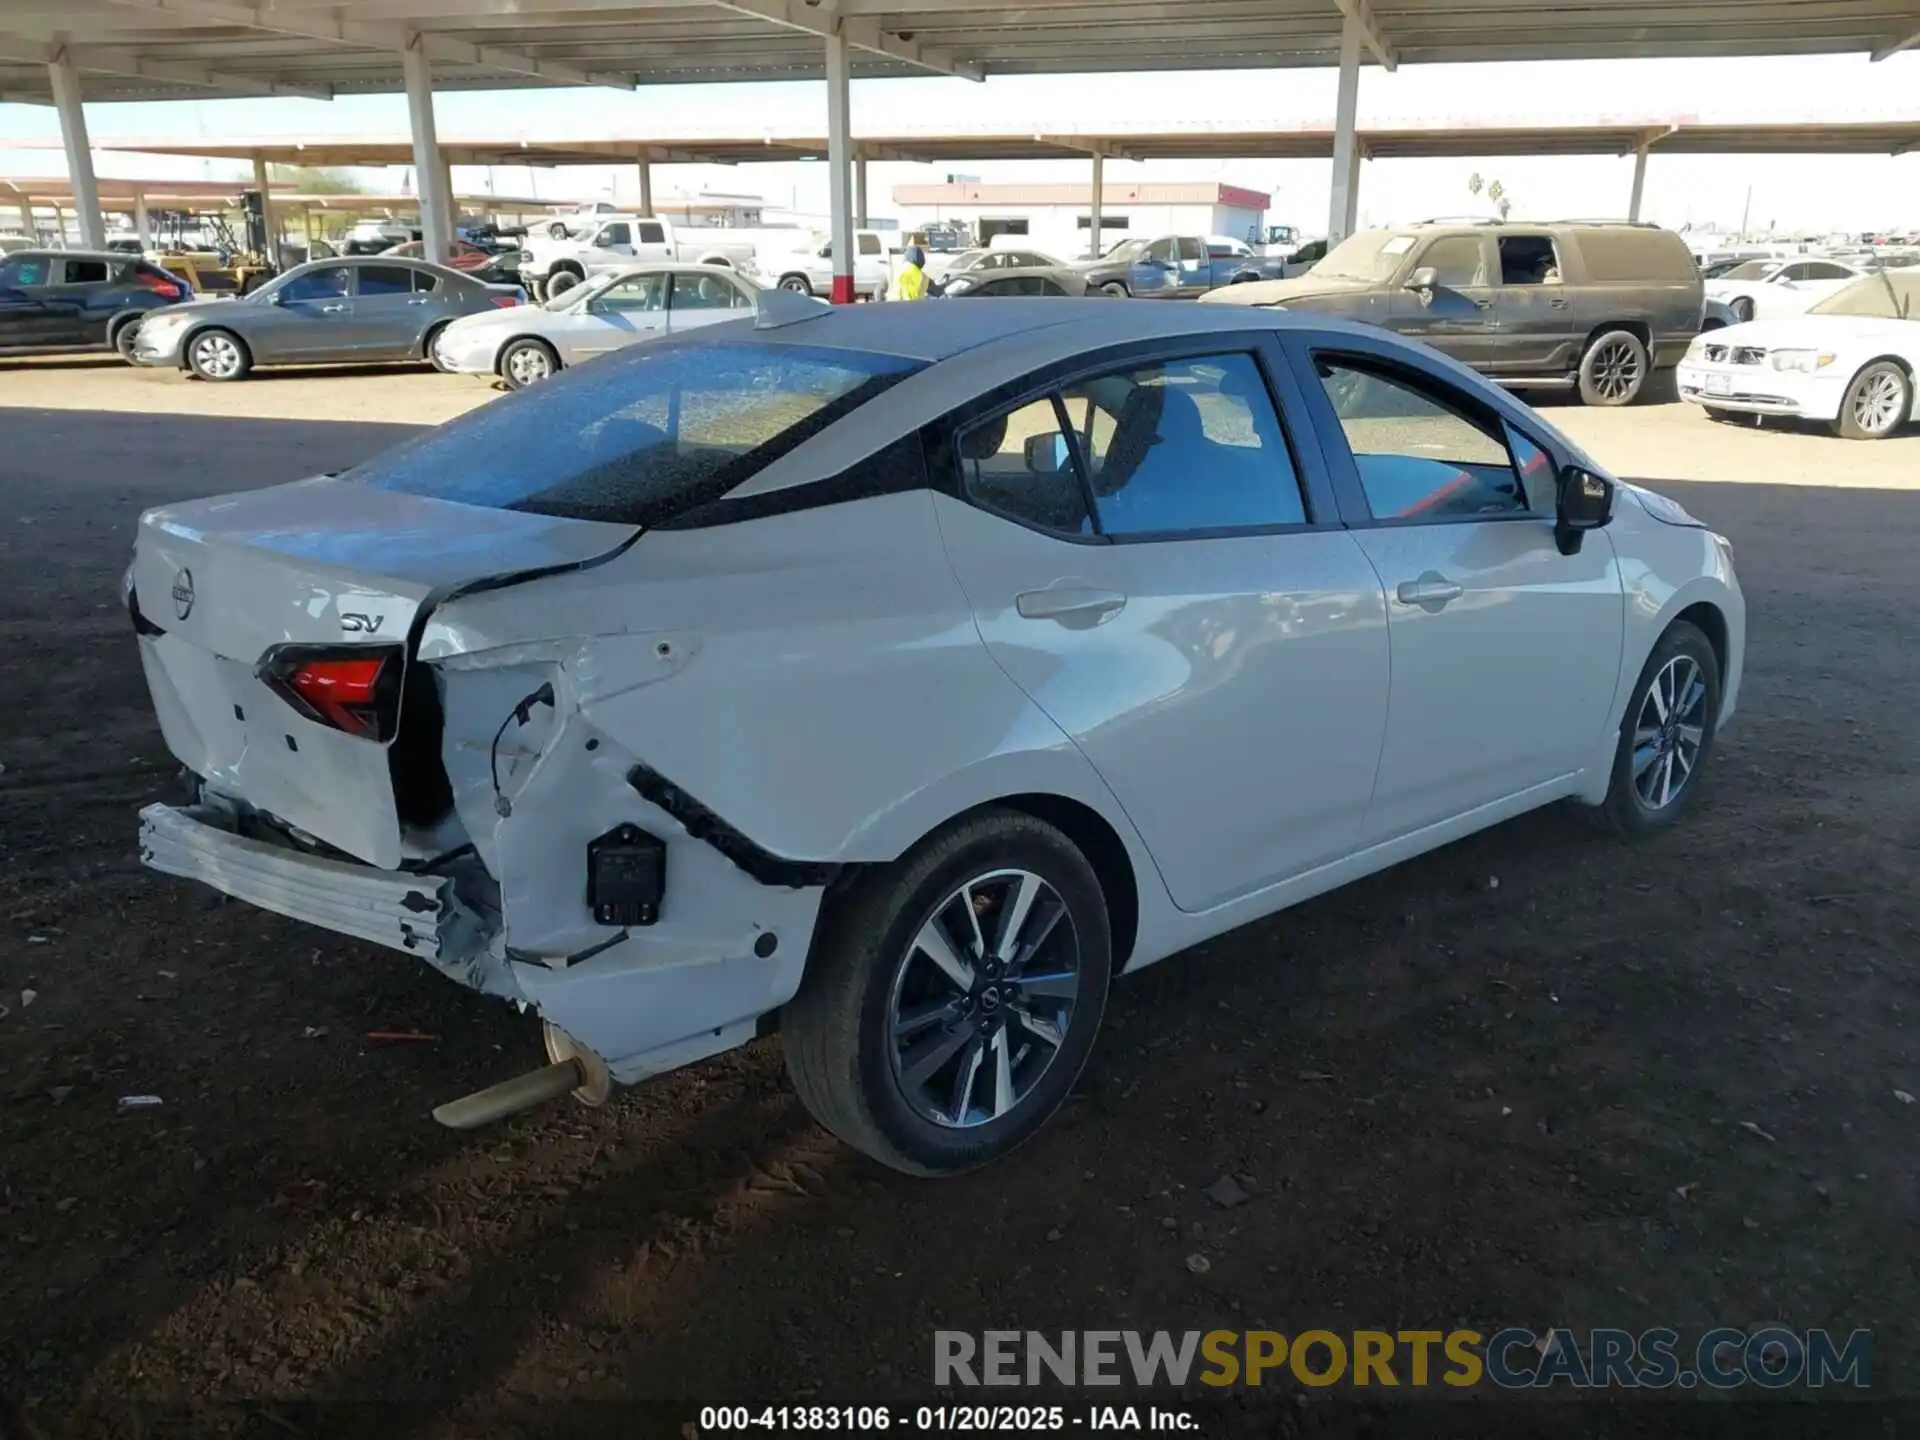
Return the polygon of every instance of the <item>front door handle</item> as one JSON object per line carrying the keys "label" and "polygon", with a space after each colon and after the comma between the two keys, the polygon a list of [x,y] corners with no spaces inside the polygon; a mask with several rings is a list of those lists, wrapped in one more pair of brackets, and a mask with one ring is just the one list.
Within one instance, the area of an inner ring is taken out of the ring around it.
{"label": "front door handle", "polygon": [[1420,607],[1434,614],[1465,593],[1463,586],[1434,571],[1427,571],[1416,580],[1401,582],[1396,589],[1396,597],[1401,604]]}
{"label": "front door handle", "polygon": [[1476,309],[1483,310],[1488,310],[1492,308],[1492,300],[1481,298],[1474,298],[1472,303]]}
{"label": "front door handle", "polygon": [[409,297],[406,303],[410,305],[419,306],[428,305],[431,301],[431,297],[425,296]]}
{"label": "front door handle", "polygon": [[326,314],[341,313],[345,311],[347,307],[342,303],[336,303],[334,304],[322,304],[319,308],[320,313]]}
{"label": "front door handle", "polygon": [[1548,303],[1550,307],[1558,310],[1562,310],[1566,309],[1568,304],[1567,299],[1563,296],[1554,296],[1549,298]]}
{"label": "front door handle", "polygon": [[1101,623],[1126,605],[1126,597],[1119,592],[1088,587],[1063,585],[1016,595],[1016,610],[1024,619],[1052,619],[1069,628],[1090,628]]}

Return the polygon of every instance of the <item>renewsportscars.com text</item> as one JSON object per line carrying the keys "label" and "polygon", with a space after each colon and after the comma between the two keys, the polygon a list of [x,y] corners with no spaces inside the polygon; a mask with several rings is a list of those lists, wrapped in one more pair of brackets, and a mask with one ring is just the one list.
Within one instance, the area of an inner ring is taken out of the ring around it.
{"label": "renewsportscars.com text", "polygon": [[1871,1386],[1872,1333],[1721,1327],[1687,1340],[1671,1328],[1536,1331],[1512,1326],[1487,1336],[1474,1330],[1238,1331],[937,1331],[934,1336],[933,1382],[941,1386],[1186,1386],[1190,1381],[1221,1388],[1293,1383],[1314,1387],[1466,1388],[1492,1384],[1496,1388],[1705,1389]]}

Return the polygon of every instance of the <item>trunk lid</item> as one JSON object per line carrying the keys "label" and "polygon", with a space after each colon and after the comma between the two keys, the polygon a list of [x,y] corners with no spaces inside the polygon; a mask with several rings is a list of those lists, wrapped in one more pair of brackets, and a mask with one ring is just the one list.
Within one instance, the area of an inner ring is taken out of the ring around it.
{"label": "trunk lid", "polygon": [[142,661],[169,749],[212,788],[362,860],[392,869],[405,858],[392,743],[348,733],[304,712],[258,673],[263,659],[279,646],[312,646],[345,653],[385,651],[402,668],[396,687],[402,697],[415,693],[404,683],[414,622],[447,594],[481,583],[584,564],[619,548],[635,534],[634,527],[484,508],[322,478],[149,511],[140,521],[128,596],[140,619]]}

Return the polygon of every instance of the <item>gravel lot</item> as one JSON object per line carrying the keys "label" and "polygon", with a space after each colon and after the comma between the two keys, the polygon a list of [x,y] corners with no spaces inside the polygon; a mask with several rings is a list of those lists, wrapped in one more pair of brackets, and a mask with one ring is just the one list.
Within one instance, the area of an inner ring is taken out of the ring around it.
{"label": "gravel lot", "polygon": [[[1920,1111],[1915,1019],[1915,875],[1920,853],[1920,633],[1911,586],[1920,540],[1920,434],[1878,444],[1712,424],[1682,404],[1551,414],[1610,466],[1661,486],[1733,539],[1752,614],[1745,704],[1687,825],[1639,847],[1597,837],[1565,812],[1534,815],[1222,939],[1117,986],[1106,1035],[1075,1101],[1035,1144],[989,1172],[934,1186],[878,1171],[814,1129],[785,1085],[773,1041],[676,1074],[595,1113],[560,1105],[471,1137],[433,1126],[430,1106],[536,1061],[534,1026],[403,961],[146,874],[134,858],[134,811],[173,783],[115,591],[137,512],[165,500],[340,467],[493,395],[482,382],[410,371],[295,372],[230,387],[70,360],[0,366],[0,722],[0,1173],[0,1435],[639,1433],[638,1419],[581,1400],[926,1400],[934,1328],[1404,1328],[1789,1324],[1875,1330],[1875,1391],[1920,1400]],[[1250,1433],[1344,1433],[1328,1404],[1225,1411]],[[1700,1433],[1696,1402],[1636,1406],[1613,1432]],[[1448,1408],[1447,1428],[1477,1435],[1526,1428],[1535,1411]],[[1794,1411],[1795,1432],[1861,1433],[1861,1410]],[[1252,1200],[1224,1211],[1200,1193],[1224,1173],[1252,1178]],[[1409,1434],[1441,1428],[1432,1406],[1381,1417]],[[161,1108],[116,1115],[117,1096],[159,1094]],[[372,1030],[421,1032],[432,1040],[375,1045]]]}

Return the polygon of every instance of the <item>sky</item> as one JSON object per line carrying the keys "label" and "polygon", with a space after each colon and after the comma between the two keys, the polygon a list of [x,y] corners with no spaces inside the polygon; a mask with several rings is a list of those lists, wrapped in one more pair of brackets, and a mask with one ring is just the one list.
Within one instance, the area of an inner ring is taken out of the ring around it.
{"label": "sky", "polygon": [[[1360,124],[1413,120],[1497,122],[1920,120],[1919,49],[1871,65],[1865,55],[1717,60],[1626,60],[1411,66],[1362,71]],[[1331,122],[1337,83],[1333,68],[1150,75],[1007,76],[976,83],[940,77],[855,81],[852,100],[855,135],[933,129],[1096,131],[1207,125],[1233,129]],[[1828,232],[1920,228],[1920,152],[1901,156],[1664,156],[1655,151],[1648,170],[1642,217],[1676,228],[1751,227]],[[626,138],[695,133],[824,132],[824,84],[786,83],[441,93],[435,114],[442,140],[464,135]],[[1515,218],[1624,214],[1633,171],[1630,157],[1371,160],[1363,168],[1359,209],[1363,226],[1481,210],[1467,179],[1499,180],[1514,199]],[[93,138],[371,135],[406,137],[405,97],[397,94],[319,101],[283,99],[88,105]],[[1331,168],[1321,160],[1109,161],[1106,180],[1220,180],[1273,193],[1269,221],[1325,230]],[[655,197],[710,190],[761,195],[769,205],[825,214],[827,170],[816,163],[740,166],[655,166]],[[638,183],[630,166],[544,171],[458,169],[455,188],[551,198],[634,200]],[[873,162],[869,167],[870,211],[887,216],[893,186],[961,175],[988,181],[1085,180],[1088,167],[1079,161],[922,165]],[[57,118],[49,107],[0,104],[0,175],[63,174],[61,152],[20,143],[58,141]],[[246,164],[112,153],[96,155],[96,172],[112,178],[243,178]],[[400,189],[407,175],[367,171],[371,189]]]}

